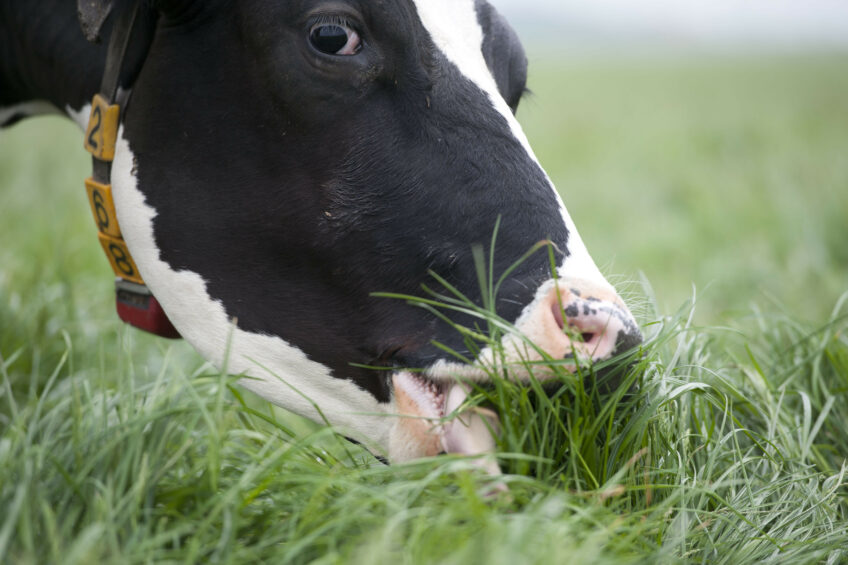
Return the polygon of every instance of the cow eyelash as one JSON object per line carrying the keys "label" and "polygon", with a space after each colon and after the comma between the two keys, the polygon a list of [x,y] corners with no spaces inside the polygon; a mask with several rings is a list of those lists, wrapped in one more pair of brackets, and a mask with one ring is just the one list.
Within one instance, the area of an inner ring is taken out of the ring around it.
{"label": "cow eyelash", "polygon": [[310,30],[320,26],[337,26],[349,29],[357,33],[361,39],[363,35],[359,26],[354,23],[351,19],[346,16],[334,13],[325,13],[323,14],[317,14],[310,19],[309,24],[309,28]]}
{"label": "cow eyelash", "polygon": [[331,13],[315,14],[310,20],[309,24],[310,28],[323,25],[327,25],[345,27],[355,30],[358,34],[359,30],[351,22],[347,17],[339,14]]}

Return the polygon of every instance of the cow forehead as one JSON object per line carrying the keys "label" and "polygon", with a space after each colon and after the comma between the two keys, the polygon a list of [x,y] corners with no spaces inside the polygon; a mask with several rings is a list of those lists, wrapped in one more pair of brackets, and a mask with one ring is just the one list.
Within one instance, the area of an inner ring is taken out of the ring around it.
{"label": "cow forehead", "polygon": [[482,48],[484,40],[483,29],[479,23],[477,9],[478,3],[474,0],[412,0],[424,27],[430,35],[435,45],[461,73],[483,91],[494,109],[498,111],[508,123],[513,134],[522,145],[534,161],[538,162],[524,133],[506,102],[499,92],[496,82],[485,61]]}

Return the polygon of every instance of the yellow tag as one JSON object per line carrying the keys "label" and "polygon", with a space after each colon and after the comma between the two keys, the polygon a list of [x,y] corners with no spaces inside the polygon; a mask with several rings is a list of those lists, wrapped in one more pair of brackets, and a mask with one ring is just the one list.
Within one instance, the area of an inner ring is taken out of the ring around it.
{"label": "yellow tag", "polygon": [[115,148],[120,117],[120,109],[118,105],[108,105],[105,100],[100,94],[96,94],[92,101],[91,112],[84,143],[86,150],[99,160],[111,162],[114,158]]}
{"label": "yellow tag", "polygon": [[98,237],[116,276],[126,280],[140,284],[145,284],[142,279],[125,243],[122,239],[114,238],[104,234],[100,233]]}
{"label": "yellow tag", "polygon": [[92,178],[88,178],[85,182],[87,192],[92,212],[96,223],[100,232],[115,238],[121,238],[122,234],[117,219],[114,203],[112,196],[111,185],[106,185],[96,182]]}

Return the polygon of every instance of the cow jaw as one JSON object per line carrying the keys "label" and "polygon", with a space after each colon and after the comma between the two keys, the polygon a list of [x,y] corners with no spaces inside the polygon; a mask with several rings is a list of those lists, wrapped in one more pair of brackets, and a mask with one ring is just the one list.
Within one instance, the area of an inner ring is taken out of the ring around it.
{"label": "cow jaw", "polygon": [[[436,455],[441,453],[471,455],[492,454],[496,448],[494,435],[499,431],[499,419],[493,411],[479,407],[461,408],[468,396],[468,386],[458,382],[437,382],[407,371],[401,371],[393,374],[394,396],[398,418],[390,435],[390,456],[395,462]],[[492,458],[479,459],[479,465],[491,474],[499,474],[500,470]]]}

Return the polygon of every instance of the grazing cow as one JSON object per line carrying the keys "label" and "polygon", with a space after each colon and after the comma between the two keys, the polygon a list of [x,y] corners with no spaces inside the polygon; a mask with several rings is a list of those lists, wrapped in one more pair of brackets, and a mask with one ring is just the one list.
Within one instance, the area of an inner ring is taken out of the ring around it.
{"label": "grazing cow", "polygon": [[[608,358],[642,340],[632,315],[591,260],[558,195],[536,159],[513,114],[525,89],[526,59],[515,33],[486,0],[80,0],[79,11],[72,0],[0,0],[0,125],[37,113],[61,111],[85,128],[90,151],[112,100],[91,107],[92,96],[111,80],[120,109],[113,157],[95,153],[95,179],[111,187],[118,230],[113,238],[107,231],[108,214],[98,220],[104,247],[114,244],[112,260],[119,271],[136,267],[147,288],[123,284],[118,289],[141,297],[149,288],[178,332],[206,358],[243,378],[243,386],[278,405],[314,419],[326,419],[351,437],[397,461],[443,452],[473,452],[491,448],[482,416],[443,426],[407,415],[439,418],[463,403],[465,391],[456,379],[482,380],[484,372],[459,364],[433,342],[466,352],[461,336],[432,312],[372,294],[381,291],[420,295],[434,272],[475,302],[483,300],[472,254],[473,245],[488,245],[499,220],[493,268],[497,277],[543,239],[551,242],[558,265],[556,280],[546,251],[532,254],[507,276],[494,306],[551,357]],[[511,334],[503,338],[508,358],[539,359],[542,354]],[[456,314],[456,323],[473,326],[474,320]],[[94,189],[95,214],[105,209]]]}

